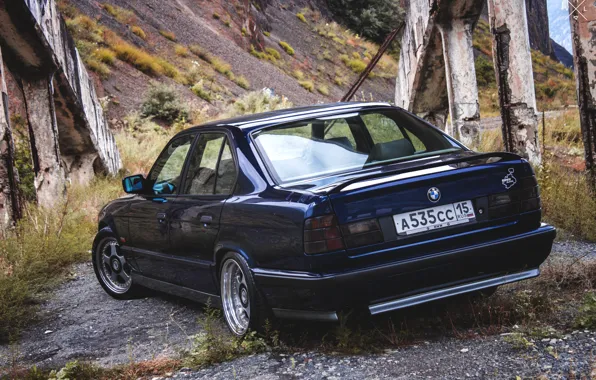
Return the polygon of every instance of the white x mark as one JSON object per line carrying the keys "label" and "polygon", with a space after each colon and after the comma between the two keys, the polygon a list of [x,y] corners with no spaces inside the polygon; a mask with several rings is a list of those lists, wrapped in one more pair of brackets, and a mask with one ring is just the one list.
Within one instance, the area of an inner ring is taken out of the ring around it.
{"label": "white x mark", "polygon": [[580,15],[587,21],[587,19],[583,14],[578,8],[584,3],[585,3],[585,0],[582,0],[577,6],[573,5],[572,1],[570,0],[568,2],[571,7],[573,8],[572,12],[570,12],[570,15],[575,13],[576,12]]}

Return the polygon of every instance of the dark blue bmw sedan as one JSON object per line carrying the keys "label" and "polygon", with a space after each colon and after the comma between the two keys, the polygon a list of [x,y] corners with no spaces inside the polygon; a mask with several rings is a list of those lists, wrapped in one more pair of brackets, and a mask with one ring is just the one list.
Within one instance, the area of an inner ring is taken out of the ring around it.
{"label": "dark blue bmw sedan", "polygon": [[540,265],[550,253],[556,229],[541,223],[541,202],[534,172],[527,161],[510,153],[480,154],[472,151],[428,123],[399,108],[379,103],[339,103],[286,110],[215,122],[186,130],[175,136],[163,150],[147,177],[136,175],[123,179],[124,189],[129,195],[107,204],[99,215],[99,231],[93,245],[93,263],[100,285],[115,298],[129,298],[142,286],[220,306],[231,332],[242,337],[249,329],[258,329],[270,315],[285,318],[335,321],[339,311],[348,308],[366,308],[373,315],[468,292],[492,292],[497,286],[538,276]]}

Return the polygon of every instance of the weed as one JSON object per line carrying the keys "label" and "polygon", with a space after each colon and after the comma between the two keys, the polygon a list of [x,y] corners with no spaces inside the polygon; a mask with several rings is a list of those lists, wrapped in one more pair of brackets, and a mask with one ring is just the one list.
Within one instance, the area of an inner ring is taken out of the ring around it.
{"label": "weed", "polygon": [[175,50],[175,54],[181,57],[187,58],[190,54],[190,52],[189,50],[186,46],[178,44],[176,44],[174,50]]}
{"label": "weed", "polygon": [[292,72],[292,76],[298,80],[303,80],[305,77],[305,75],[303,71],[297,69]]}
{"label": "weed", "polygon": [[323,95],[326,96],[330,95],[329,94],[329,89],[326,85],[322,84],[317,87],[317,91]]}
{"label": "weed", "polygon": [[587,329],[596,329],[596,292],[590,292],[585,295],[579,310],[579,316],[577,317],[576,324],[579,327]]}
{"label": "weed", "polygon": [[346,63],[345,63],[353,72],[357,73],[361,73],[366,69],[367,65],[365,62],[360,59],[351,59]]}
{"label": "weed", "polygon": [[100,368],[90,363],[85,362],[81,362],[74,360],[76,361],[67,362],[65,366],[58,371],[52,371],[49,375],[49,380],[62,380],[79,379],[83,380],[88,379],[90,380],[99,378],[102,374],[103,370]]}
{"label": "weed", "polygon": [[295,51],[287,42],[281,41],[280,40],[279,45],[288,55],[293,56],[295,53]]}
{"label": "weed", "polygon": [[111,50],[107,48],[99,48],[93,52],[93,57],[94,57],[99,61],[105,64],[112,65],[114,64],[116,58],[116,54]]}
{"label": "weed", "polygon": [[272,57],[276,59],[276,60],[281,59],[281,55],[279,51],[274,48],[270,47],[266,47],[268,48],[265,48],[265,52]]}
{"label": "weed", "polygon": [[269,33],[271,32],[265,31],[263,33],[266,37],[270,37],[271,34]]}
{"label": "weed", "polygon": [[123,41],[119,40],[111,44],[111,48],[115,51],[116,55],[119,59],[132,65],[144,73],[151,75],[159,75],[163,73],[163,69],[157,58],[146,52]]}
{"label": "weed", "polygon": [[308,23],[303,13],[297,13],[296,15],[298,19],[304,23]]}
{"label": "weed", "polygon": [[515,332],[505,336],[504,341],[510,344],[514,348],[520,350],[527,350],[535,347],[534,343],[530,342],[522,333]]}
{"label": "weed", "polygon": [[310,80],[303,80],[298,82],[302,87],[310,92],[313,92],[315,87],[314,83]]}
{"label": "weed", "polygon": [[337,75],[334,79],[334,82],[336,85],[341,87],[341,86],[345,85],[346,82],[345,79],[342,78],[338,76]]}
{"label": "weed", "polygon": [[240,75],[241,76],[237,76],[234,78],[234,82],[240,87],[246,90],[248,90],[250,87],[250,82],[244,76]]}
{"label": "weed", "polygon": [[210,103],[213,99],[210,92],[204,88],[204,86],[203,81],[199,81],[191,88],[192,92],[199,97],[204,100]]}
{"label": "weed", "polygon": [[133,26],[131,29],[132,33],[136,35],[141,38],[141,39],[146,40],[147,36],[145,32],[141,27],[137,26]]}
{"label": "weed", "polygon": [[503,150],[503,145],[502,134],[500,129],[490,129],[483,131],[480,135],[480,141],[479,145],[477,149],[482,152],[495,152]]}
{"label": "weed", "polygon": [[173,32],[165,30],[160,30],[159,33],[164,37],[169,40],[174,42],[177,41],[177,37],[176,36]]}
{"label": "weed", "polygon": [[141,115],[144,117],[149,117],[151,116],[168,122],[172,122],[177,119],[181,118],[188,119],[188,111],[187,106],[183,104],[179,98],[178,93],[173,88],[159,84],[157,85],[152,85],[146,95],[141,108]]}
{"label": "weed", "polygon": [[213,59],[213,56],[208,52],[198,45],[191,45],[189,48],[190,51],[198,57],[208,63],[212,63]]}

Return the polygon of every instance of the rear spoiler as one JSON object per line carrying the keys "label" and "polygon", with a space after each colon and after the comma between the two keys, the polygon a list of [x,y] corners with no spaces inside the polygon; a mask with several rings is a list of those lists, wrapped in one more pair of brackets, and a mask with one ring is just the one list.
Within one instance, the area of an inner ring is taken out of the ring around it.
{"label": "rear spoiler", "polygon": [[343,189],[352,184],[359,182],[408,172],[412,170],[412,169],[419,170],[429,169],[441,166],[449,165],[453,165],[466,162],[480,160],[487,160],[491,158],[499,158],[500,160],[521,160],[522,158],[516,154],[504,152],[495,152],[493,153],[486,153],[463,157],[455,158],[451,160],[443,161],[435,161],[430,163],[417,166],[412,165],[402,169],[372,174],[354,178],[339,182],[326,191],[327,194],[332,194],[340,192]]}

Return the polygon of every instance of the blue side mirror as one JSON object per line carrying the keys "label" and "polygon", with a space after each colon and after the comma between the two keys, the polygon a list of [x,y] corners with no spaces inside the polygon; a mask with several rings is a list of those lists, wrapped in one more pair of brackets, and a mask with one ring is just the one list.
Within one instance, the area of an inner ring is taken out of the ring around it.
{"label": "blue side mirror", "polygon": [[143,192],[144,188],[145,179],[143,175],[132,175],[134,176],[125,177],[122,182],[124,191],[130,194],[137,194]]}

